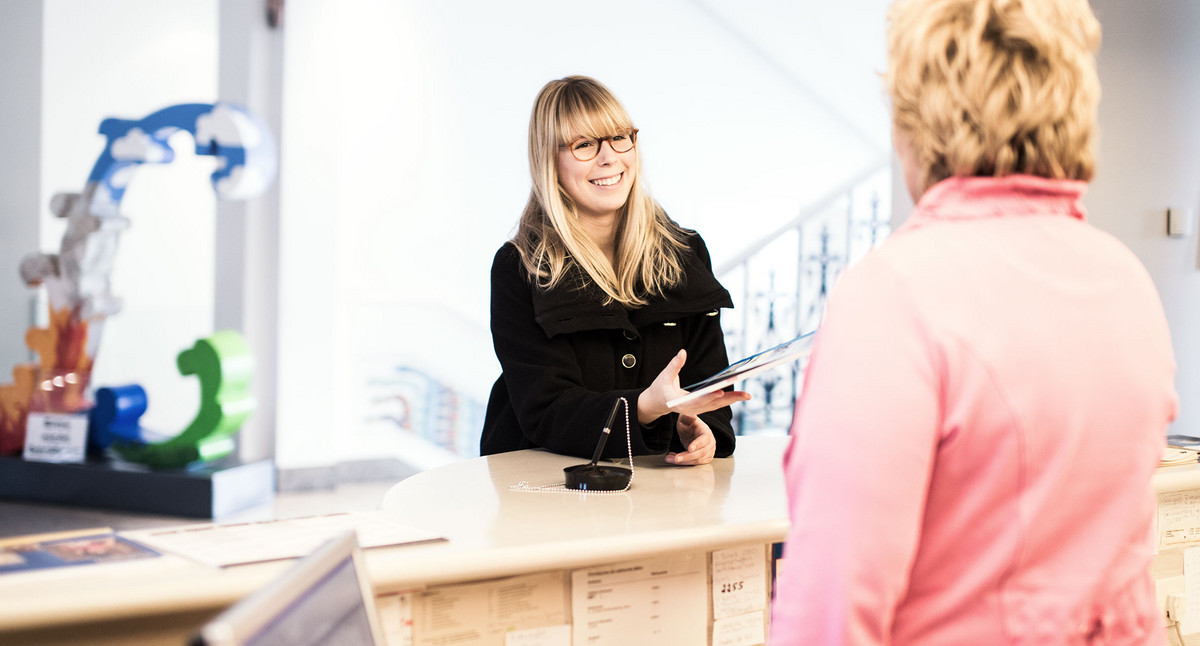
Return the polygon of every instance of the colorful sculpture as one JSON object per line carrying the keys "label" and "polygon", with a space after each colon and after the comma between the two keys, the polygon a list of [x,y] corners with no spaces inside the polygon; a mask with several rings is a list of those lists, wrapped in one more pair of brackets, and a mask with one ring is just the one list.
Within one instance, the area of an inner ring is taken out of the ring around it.
{"label": "colorful sculpture", "polygon": [[177,363],[181,375],[196,375],[201,391],[200,407],[194,419],[182,433],[163,441],[153,442],[153,436],[139,426],[138,420],[148,407],[144,390],[139,385],[97,389],[96,406],[92,409],[89,435],[94,446],[111,446],[122,458],[156,467],[182,467],[196,461],[210,461],[227,456],[235,449],[235,434],[256,406],[248,390],[253,370],[252,356],[242,337],[234,331],[221,331],[208,338],[197,341],[194,346],[178,354]]}
{"label": "colorful sculpture", "polygon": [[[54,215],[68,222],[57,254],[33,253],[22,259],[19,274],[29,287],[47,287],[50,326],[28,330],[25,343],[40,357],[37,364],[18,364],[13,370],[14,384],[0,385],[0,455],[19,453],[23,443],[27,418],[35,389],[56,393],[47,403],[55,413],[84,413],[90,405],[85,396],[105,319],[121,310],[121,300],[110,292],[110,277],[121,232],[130,225],[119,213],[120,203],[134,171],[143,163],[170,163],[176,155],[167,140],[178,131],[187,131],[194,137],[196,154],[216,157],[220,163],[210,178],[219,200],[246,199],[263,191],[275,177],[277,162],[275,143],[268,129],[255,116],[239,106],[221,102],[214,104],[181,104],[162,109],[139,120],[104,119],[98,131],[107,138],[104,149],[94,166],[81,193],[56,194],[49,205]],[[197,453],[201,458],[221,453],[215,441],[211,446],[185,431],[192,442],[210,447]],[[163,449],[152,460],[160,460]],[[181,354],[180,368],[186,363]]]}

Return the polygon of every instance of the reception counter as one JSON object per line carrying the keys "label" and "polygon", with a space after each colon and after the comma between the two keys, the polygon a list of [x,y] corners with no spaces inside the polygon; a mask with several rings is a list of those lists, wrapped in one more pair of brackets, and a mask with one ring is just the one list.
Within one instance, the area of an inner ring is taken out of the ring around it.
{"label": "reception counter", "polygon": [[[766,634],[772,545],[783,540],[788,528],[781,463],[786,437],[743,437],[735,456],[698,467],[674,467],[650,456],[635,458],[632,488],[620,493],[538,490],[564,481],[562,468],[586,461],[539,451],[521,451],[458,462],[411,477],[390,488],[380,507],[391,521],[446,538],[441,542],[366,549],[366,563],[389,644],[477,643],[500,644],[517,634],[521,644],[639,643],[628,636],[665,635],[662,643],[751,644]],[[143,561],[0,575],[0,644],[182,644],[209,617],[284,573],[289,560],[219,569],[171,555]],[[1163,612],[1169,643],[1200,642],[1199,576],[1186,565],[1200,564],[1200,465],[1161,468],[1154,478],[1158,499],[1158,549],[1153,568],[1160,604],[1182,620],[1179,631]]]}
{"label": "reception counter", "polygon": [[380,554],[370,562],[381,569],[378,582],[392,586],[480,578],[638,558],[665,552],[706,549],[743,543],[770,543],[784,540],[788,525],[781,463],[787,437],[744,437],[732,457],[693,467],[665,465],[660,455],[635,457],[631,489],[624,493],[550,492],[513,488],[522,482],[535,486],[563,483],[563,468],[587,461],[536,450],[514,452],[459,462],[413,476],[390,489],[381,505],[405,522],[448,538],[448,543],[422,550],[447,556],[447,562],[399,567],[408,556],[399,550]]}
{"label": "reception counter", "polygon": [[[453,463],[403,480],[387,493],[381,505],[397,522],[447,538],[442,542],[366,550],[367,567],[391,643],[430,643],[449,634],[492,630],[474,609],[492,602],[509,628],[571,630],[572,617],[589,612],[608,613],[592,627],[610,640],[615,633],[604,626],[663,620],[702,613],[699,631],[728,641],[765,628],[771,545],[784,539],[788,527],[781,464],[786,437],[745,437],[733,457],[696,467],[667,466],[659,455],[635,458],[631,490],[619,493],[534,491],[528,487],[563,483],[563,468],[587,461],[539,451],[521,451]],[[133,563],[82,567],[0,576],[0,643],[182,643],[205,619],[283,573],[287,561],[216,569],[172,556]],[[597,599],[615,590],[625,594],[658,594],[664,586],[685,590],[688,603],[666,600],[656,616],[628,617],[629,604],[579,606],[579,593],[589,586],[602,586],[588,593]],[[486,635],[478,643],[498,643]]]}
{"label": "reception counter", "polygon": [[[1200,573],[1191,568],[1200,569],[1200,465],[1193,464],[1185,466],[1164,467],[1158,470],[1154,483],[1158,500],[1156,553],[1152,567],[1159,607],[1164,609],[1164,621],[1168,627],[1168,643],[1173,645],[1188,644],[1200,644],[1200,602]],[[1180,622],[1177,630],[1174,623],[1177,616]],[[1185,563],[1193,566],[1185,571]],[[1173,606],[1169,617],[1166,610]]]}

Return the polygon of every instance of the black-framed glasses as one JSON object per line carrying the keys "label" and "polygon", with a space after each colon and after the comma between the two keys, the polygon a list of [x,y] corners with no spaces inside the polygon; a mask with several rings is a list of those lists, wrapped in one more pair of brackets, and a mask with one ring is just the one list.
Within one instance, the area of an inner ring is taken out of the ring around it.
{"label": "black-framed glasses", "polygon": [[602,138],[579,138],[569,144],[559,144],[560,148],[569,148],[573,156],[580,161],[590,161],[598,155],[601,145],[604,141],[608,141],[614,152],[619,153],[630,152],[635,146],[638,129],[633,129],[629,131]]}

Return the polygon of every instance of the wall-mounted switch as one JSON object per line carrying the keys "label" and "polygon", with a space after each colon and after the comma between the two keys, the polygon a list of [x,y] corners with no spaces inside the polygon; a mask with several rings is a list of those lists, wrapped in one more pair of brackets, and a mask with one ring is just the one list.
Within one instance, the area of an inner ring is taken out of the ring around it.
{"label": "wall-mounted switch", "polygon": [[1188,207],[1169,207],[1167,210],[1167,236],[1177,238],[1190,236],[1192,232],[1195,213],[1193,209]]}

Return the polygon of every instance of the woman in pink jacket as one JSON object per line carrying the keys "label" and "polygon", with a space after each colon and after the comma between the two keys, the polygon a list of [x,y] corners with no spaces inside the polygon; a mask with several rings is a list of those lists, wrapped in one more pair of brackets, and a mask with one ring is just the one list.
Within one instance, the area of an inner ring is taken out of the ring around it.
{"label": "woman in pink jacket", "polygon": [[1162,644],[1165,634],[1150,575],[1155,501],[1151,480],[1178,403],[1173,386],[1174,364],[1167,323],[1151,278],[1133,254],[1112,236],[1088,225],[1080,199],[1093,173],[1092,143],[1099,89],[1094,60],[1100,29],[1085,0],[914,0],[897,2],[889,16],[887,87],[892,104],[895,141],[917,209],[884,245],[846,272],[833,293],[813,351],[785,462],[792,524],[778,576],[771,631],[772,644],[918,644],[922,646],[1000,644]]}

